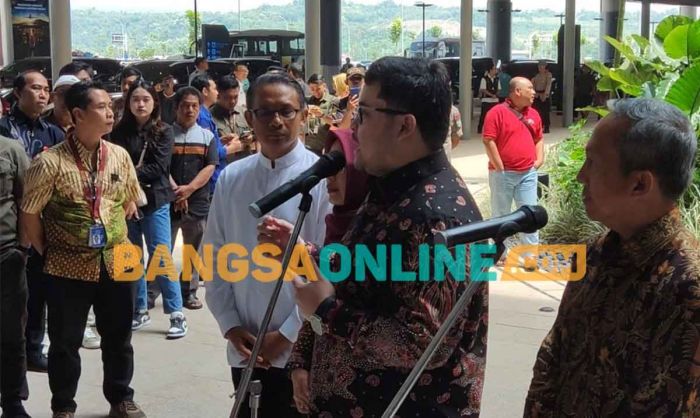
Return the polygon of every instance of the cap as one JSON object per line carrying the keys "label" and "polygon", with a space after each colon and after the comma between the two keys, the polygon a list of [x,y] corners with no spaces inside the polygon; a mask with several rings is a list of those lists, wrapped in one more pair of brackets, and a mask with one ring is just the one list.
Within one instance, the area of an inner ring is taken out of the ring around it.
{"label": "cap", "polygon": [[365,69],[361,67],[352,67],[347,70],[347,78],[351,78],[358,75],[362,77],[366,76],[365,75]]}
{"label": "cap", "polygon": [[72,86],[72,85],[80,82],[80,81],[76,76],[72,75],[61,75],[57,80],[53,87],[54,92],[55,91],[60,87],[65,86]]}

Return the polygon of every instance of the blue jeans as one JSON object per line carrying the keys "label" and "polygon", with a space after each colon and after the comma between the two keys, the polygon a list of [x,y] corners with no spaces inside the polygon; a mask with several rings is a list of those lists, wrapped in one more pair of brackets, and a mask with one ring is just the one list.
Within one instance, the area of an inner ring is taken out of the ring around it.
{"label": "blue jeans", "polygon": [[[523,172],[511,171],[489,171],[489,184],[491,192],[491,201],[492,217],[504,216],[512,212],[513,201],[515,201],[516,209],[523,205],[537,205],[537,187],[538,177],[536,168],[532,168],[528,171]],[[523,243],[526,244],[538,244],[539,241],[537,232],[529,234],[521,234]]]}
{"label": "blue jeans", "polygon": [[[145,239],[150,260],[157,245],[167,245],[168,253],[172,251],[170,231],[170,204],[165,204],[152,213],[139,220],[131,220],[127,222],[128,228],[128,237],[132,244],[143,247],[143,236]],[[163,307],[166,314],[183,310],[183,302],[177,277],[171,280],[166,276],[158,275],[155,280],[163,295]],[[135,311],[147,311],[147,289],[145,277],[141,277],[137,282]]]}

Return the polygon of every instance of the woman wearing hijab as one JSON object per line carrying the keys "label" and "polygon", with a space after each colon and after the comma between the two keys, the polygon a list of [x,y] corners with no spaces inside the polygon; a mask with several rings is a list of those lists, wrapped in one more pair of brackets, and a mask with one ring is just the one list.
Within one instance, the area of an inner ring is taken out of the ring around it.
{"label": "woman wearing hijab", "polygon": [[[340,151],[344,154],[346,161],[345,167],[335,175],[327,178],[326,183],[329,199],[333,205],[333,211],[326,216],[326,233],[324,245],[340,242],[343,236],[349,229],[355,215],[364,201],[368,191],[367,175],[354,167],[355,152],[358,146],[357,139],[349,128],[330,131],[323,152]],[[299,412],[303,414],[310,414],[309,370],[311,369],[311,361],[315,335],[308,322],[305,322],[299,334],[288,363],[293,385],[294,401]],[[288,242],[293,226],[288,222],[270,217],[266,217],[258,227],[260,243],[272,243],[284,248]],[[311,253],[318,254],[313,244],[301,242],[312,248]]]}

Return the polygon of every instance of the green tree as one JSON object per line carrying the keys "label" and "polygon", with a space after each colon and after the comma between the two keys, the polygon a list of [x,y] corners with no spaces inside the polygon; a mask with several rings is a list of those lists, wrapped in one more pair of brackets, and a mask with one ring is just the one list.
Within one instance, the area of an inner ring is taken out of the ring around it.
{"label": "green tree", "polygon": [[442,34],[442,28],[436,25],[428,29],[428,33],[431,37],[435,38],[439,38]]}
{"label": "green tree", "polygon": [[481,33],[475,30],[473,30],[472,35],[472,39],[477,41],[484,40],[482,36],[481,37]]}
{"label": "green tree", "polygon": [[403,30],[403,23],[401,18],[396,17],[391,23],[389,30],[389,37],[391,41],[396,46],[400,41]]}
{"label": "green tree", "polygon": [[194,44],[195,40],[195,33],[196,25],[201,26],[202,19],[201,17],[201,13],[197,13],[196,20],[195,18],[195,14],[193,10],[186,10],[185,15],[188,25],[189,31],[189,35],[188,37],[190,46]]}

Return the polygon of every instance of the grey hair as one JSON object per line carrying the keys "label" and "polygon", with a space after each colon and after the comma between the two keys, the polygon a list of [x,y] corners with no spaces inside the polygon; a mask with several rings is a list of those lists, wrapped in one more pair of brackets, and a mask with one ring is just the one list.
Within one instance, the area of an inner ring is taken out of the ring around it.
{"label": "grey hair", "polygon": [[623,174],[627,175],[633,171],[642,170],[649,170],[657,176],[662,193],[668,198],[675,201],[685,192],[693,177],[697,144],[697,139],[689,119],[677,108],[660,100],[647,98],[622,99],[614,105],[612,114],[627,119],[631,125],[618,141],[618,149]]}

